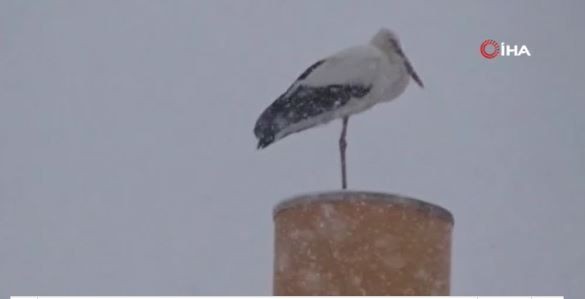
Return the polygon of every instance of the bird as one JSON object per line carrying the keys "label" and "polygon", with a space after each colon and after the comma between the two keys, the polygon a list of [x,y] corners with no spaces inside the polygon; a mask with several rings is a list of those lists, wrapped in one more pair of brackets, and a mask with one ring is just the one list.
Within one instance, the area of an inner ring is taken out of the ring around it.
{"label": "bird", "polygon": [[366,110],[377,104],[394,100],[404,92],[411,78],[422,88],[425,86],[403,51],[398,35],[393,31],[386,28],[380,28],[367,43],[347,48],[317,61],[300,74],[290,87],[262,112],[254,125],[254,133],[258,141],[257,148],[262,149],[285,137],[338,119],[342,119],[342,127],[339,143],[342,189],[347,189],[346,149],[347,145],[346,137],[349,117]]}

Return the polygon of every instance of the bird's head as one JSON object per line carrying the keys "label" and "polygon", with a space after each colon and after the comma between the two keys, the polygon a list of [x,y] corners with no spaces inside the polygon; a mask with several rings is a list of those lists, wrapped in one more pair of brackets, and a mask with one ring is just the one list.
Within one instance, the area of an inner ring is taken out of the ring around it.
{"label": "bird's head", "polygon": [[370,43],[377,47],[384,52],[385,52],[389,59],[397,58],[401,60],[404,64],[406,69],[409,74],[418,85],[422,88],[424,85],[422,81],[417,74],[411,64],[409,60],[405,55],[402,49],[400,41],[396,33],[386,28],[382,28],[375,34]]}

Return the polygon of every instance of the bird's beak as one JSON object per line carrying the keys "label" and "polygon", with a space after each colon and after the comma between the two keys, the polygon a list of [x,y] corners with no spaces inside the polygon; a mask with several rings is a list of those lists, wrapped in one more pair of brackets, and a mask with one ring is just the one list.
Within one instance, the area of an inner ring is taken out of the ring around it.
{"label": "bird's beak", "polygon": [[424,88],[424,85],[422,81],[417,74],[411,64],[409,60],[404,56],[404,61],[407,71],[416,83],[422,88]]}
{"label": "bird's beak", "polygon": [[406,69],[408,73],[418,85],[422,88],[424,88],[424,85],[422,81],[417,74],[411,64],[408,58],[407,58],[399,44],[395,40],[391,40],[391,44],[392,43],[397,54],[403,58]]}

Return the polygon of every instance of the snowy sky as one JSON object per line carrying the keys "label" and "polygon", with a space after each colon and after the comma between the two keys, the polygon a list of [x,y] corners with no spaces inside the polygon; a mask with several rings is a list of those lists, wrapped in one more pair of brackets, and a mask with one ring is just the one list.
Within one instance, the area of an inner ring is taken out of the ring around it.
{"label": "snowy sky", "polygon": [[[427,87],[423,91],[412,84],[396,102],[380,105],[350,120],[348,158],[350,188],[400,193],[445,206],[455,214],[452,294],[513,295],[529,294],[585,296],[585,110],[583,36],[585,4],[581,1],[328,1],[0,1],[0,298],[17,295],[270,295],[272,272],[272,208],[279,200],[301,193],[339,188],[337,145],[340,122],[286,138],[263,151],[256,151],[252,128],[259,113],[311,63],[342,48],[367,41],[383,25],[399,33],[405,50]],[[485,59],[479,55],[479,44],[487,38],[528,46],[533,57]]]}

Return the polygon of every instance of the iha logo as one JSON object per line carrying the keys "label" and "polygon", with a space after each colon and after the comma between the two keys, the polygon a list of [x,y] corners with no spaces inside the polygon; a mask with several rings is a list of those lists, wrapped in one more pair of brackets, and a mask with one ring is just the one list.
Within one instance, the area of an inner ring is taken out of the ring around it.
{"label": "iha logo", "polygon": [[520,56],[524,55],[531,56],[527,46],[525,45],[517,46],[519,45],[509,45],[503,42],[499,43],[494,40],[488,39],[482,43],[480,47],[480,51],[481,55],[487,59],[492,59],[499,56]]}

